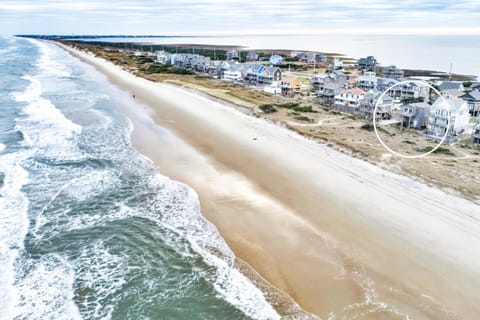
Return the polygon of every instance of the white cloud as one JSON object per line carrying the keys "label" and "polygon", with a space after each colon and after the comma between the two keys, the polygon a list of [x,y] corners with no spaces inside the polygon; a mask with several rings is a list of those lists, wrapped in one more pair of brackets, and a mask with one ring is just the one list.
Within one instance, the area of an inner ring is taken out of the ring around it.
{"label": "white cloud", "polygon": [[[79,2],[60,0],[28,1],[0,1],[0,16],[3,20],[2,28],[6,25],[5,21],[9,21],[11,33],[55,33],[55,27],[62,28],[56,32],[95,33],[116,33],[130,31],[130,33],[151,33],[151,29],[173,34],[218,33],[233,33],[246,30],[255,30],[259,33],[277,33],[306,30],[334,31],[349,30],[370,30],[380,32],[412,32],[439,33],[453,30],[471,33],[476,32],[480,26],[480,11],[477,0],[459,0],[454,2],[447,0],[406,0],[394,2],[385,0],[269,0],[262,1],[254,0],[152,0],[148,1],[132,0],[118,0],[114,2],[102,0],[83,1]],[[19,20],[23,23],[11,23]]]}

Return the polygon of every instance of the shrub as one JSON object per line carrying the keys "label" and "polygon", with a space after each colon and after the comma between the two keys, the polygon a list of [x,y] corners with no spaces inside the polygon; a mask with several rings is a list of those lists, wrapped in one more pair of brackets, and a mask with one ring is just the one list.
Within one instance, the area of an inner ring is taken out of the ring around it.
{"label": "shrub", "polygon": [[312,110],[312,106],[307,106],[303,107],[297,106],[298,107],[294,107],[293,110],[300,112],[315,112]]}
{"label": "shrub", "polygon": [[364,130],[371,131],[375,130],[374,129],[373,124],[369,123],[362,125],[360,128]]}
{"label": "shrub", "polygon": [[[433,153],[438,154],[450,155],[454,156],[455,154],[448,148],[440,147],[433,152]],[[434,148],[430,146],[428,146],[424,148],[418,148],[417,151],[424,152],[428,152],[432,150]]]}
{"label": "shrub", "polygon": [[277,110],[273,105],[269,104],[263,104],[265,105],[260,105],[259,108],[261,110],[265,113],[272,113],[277,112]]}
{"label": "shrub", "polygon": [[279,107],[291,109],[299,106],[299,103],[293,102],[286,102],[288,103],[277,104],[275,105]]}
{"label": "shrub", "polygon": [[293,118],[300,121],[313,122],[313,119],[310,118],[305,116],[296,116]]}

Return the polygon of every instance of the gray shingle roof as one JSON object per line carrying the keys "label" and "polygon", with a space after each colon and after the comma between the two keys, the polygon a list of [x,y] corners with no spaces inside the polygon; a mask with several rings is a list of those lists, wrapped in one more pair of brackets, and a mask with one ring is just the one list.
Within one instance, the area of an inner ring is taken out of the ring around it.
{"label": "gray shingle roof", "polygon": [[439,87],[441,91],[446,90],[455,89],[459,90],[462,84],[461,82],[449,81],[443,81],[439,86]]}

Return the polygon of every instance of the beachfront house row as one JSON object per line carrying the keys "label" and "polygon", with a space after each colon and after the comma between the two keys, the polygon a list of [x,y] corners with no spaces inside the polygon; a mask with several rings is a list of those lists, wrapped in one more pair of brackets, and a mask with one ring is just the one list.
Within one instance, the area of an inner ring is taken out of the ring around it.
{"label": "beachfront house row", "polygon": [[[386,94],[382,96],[382,92],[371,90],[360,99],[356,113],[369,119],[372,119],[375,109],[376,104],[377,107],[375,115],[376,119],[381,120],[390,119],[391,117],[393,105],[393,100],[390,96]],[[379,101],[380,97],[382,99]],[[377,104],[379,100],[378,105]]]}
{"label": "beachfront house row", "polygon": [[412,103],[406,104],[400,107],[399,115],[399,121],[401,126],[405,128],[411,128],[419,130],[426,128],[427,121],[430,111],[430,104],[423,102],[418,103]]}
{"label": "beachfront house row", "polygon": [[459,97],[466,102],[467,102],[469,109],[469,113],[473,116],[478,117],[476,116],[480,116],[480,91],[476,90],[465,93]]}
{"label": "beachfront house row", "polygon": [[282,64],[283,62],[283,57],[279,55],[273,54],[275,55],[271,55],[269,59],[269,63],[273,66]]}
{"label": "beachfront house row", "polygon": [[468,105],[463,99],[452,99],[438,98],[431,107],[427,123],[427,136],[436,140],[441,140],[446,133],[445,143],[456,142],[456,140],[458,135],[465,133],[469,128],[470,115],[468,111]]}
{"label": "beachfront house row", "polygon": [[251,51],[247,53],[246,60],[249,61],[257,61],[259,59],[259,55],[255,52]]}
{"label": "beachfront house row", "polygon": [[339,94],[335,95],[335,100],[334,107],[341,111],[352,113],[357,113],[360,102],[364,97],[366,93],[365,91],[359,88],[353,88],[349,89],[342,89]]}
{"label": "beachfront house row", "polygon": [[385,78],[396,79],[400,79],[404,77],[404,71],[399,69],[395,66],[393,65],[392,65],[385,67],[383,70],[383,77]]}

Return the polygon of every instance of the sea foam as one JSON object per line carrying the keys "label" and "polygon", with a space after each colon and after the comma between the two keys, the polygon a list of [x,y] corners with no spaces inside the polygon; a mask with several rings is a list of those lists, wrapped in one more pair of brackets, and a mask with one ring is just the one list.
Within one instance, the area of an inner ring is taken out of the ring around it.
{"label": "sea foam", "polygon": [[28,231],[29,222],[27,214],[28,206],[28,200],[21,189],[28,181],[28,173],[18,164],[29,155],[25,152],[7,154],[0,156],[0,170],[4,175],[3,187],[0,190],[0,289],[0,318],[4,319],[12,317],[13,307],[16,303],[17,299],[17,291],[14,285],[15,277],[15,262],[18,258],[23,248],[24,239]]}

